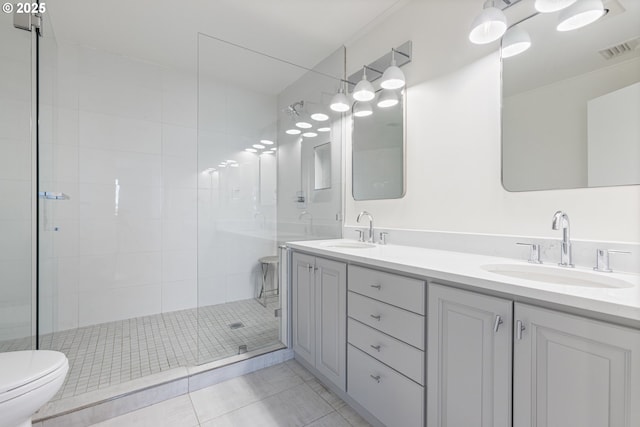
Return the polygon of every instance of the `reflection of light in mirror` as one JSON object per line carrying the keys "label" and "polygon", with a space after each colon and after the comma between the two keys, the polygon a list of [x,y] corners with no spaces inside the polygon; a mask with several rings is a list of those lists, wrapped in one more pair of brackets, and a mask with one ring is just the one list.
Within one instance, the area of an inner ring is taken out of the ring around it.
{"label": "reflection of light in mirror", "polygon": [[329,119],[329,117],[327,114],[321,113],[314,113],[310,116],[312,120],[319,121],[325,121]]}
{"label": "reflection of light in mirror", "polygon": [[290,129],[286,130],[286,133],[290,135],[297,135],[301,133],[302,132],[298,129]]}
{"label": "reflection of light in mirror", "polygon": [[320,132],[328,132],[330,131],[330,127],[321,127],[317,129],[319,133]]}
{"label": "reflection of light in mirror", "polygon": [[267,150],[262,153],[264,154],[272,154],[275,152],[272,150]]}
{"label": "reflection of light in mirror", "polygon": [[216,171],[216,169],[214,168],[208,168],[206,169],[201,173],[205,175],[210,174]]}
{"label": "reflection of light in mirror", "polygon": [[351,107],[348,99],[341,88],[340,91],[332,98],[330,106],[331,110],[338,112],[344,112],[348,111]]}
{"label": "reflection of light in mirror", "polygon": [[226,168],[227,165],[225,163],[221,163],[217,166],[221,168]]}
{"label": "reflection of light in mirror", "polygon": [[265,139],[261,139],[260,142],[261,144],[268,145],[272,145],[275,143],[271,140]]}
{"label": "reflection of light in mirror", "polygon": [[299,121],[295,123],[296,126],[302,129],[307,129],[312,127],[313,126],[309,123],[304,121]]}
{"label": "reflection of light in mirror", "polygon": [[514,26],[507,31],[502,41],[502,48],[501,50],[503,58],[508,58],[519,54],[527,50],[531,45],[531,40],[529,34],[525,30],[518,26]]}
{"label": "reflection of light in mirror", "polygon": [[119,206],[119,195],[120,189],[119,180],[117,179],[115,179],[115,213],[114,211],[115,216],[118,216]]}
{"label": "reflection of light in mirror", "polygon": [[253,144],[253,147],[257,149],[264,149],[265,147],[264,145],[258,144]]}
{"label": "reflection of light in mirror", "polygon": [[315,132],[306,132],[302,134],[303,137],[312,138],[317,136],[318,134]]}
{"label": "reflection of light in mirror", "polygon": [[253,148],[246,148],[245,150],[246,152],[255,153],[257,152],[257,150]]}
{"label": "reflection of light in mirror", "polygon": [[231,164],[238,163],[234,160],[226,160],[226,163]]}
{"label": "reflection of light in mirror", "polygon": [[365,117],[370,115],[373,113],[371,105],[369,102],[357,102],[354,107],[353,114],[357,117]]}
{"label": "reflection of light in mirror", "polygon": [[397,105],[399,102],[396,92],[392,90],[386,89],[382,91],[377,103],[377,106],[381,108],[388,108]]}
{"label": "reflection of light in mirror", "polygon": [[234,164],[230,164],[230,167],[236,168],[240,166],[239,165],[238,163],[232,163]]}
{"label": "reflection of light in mirror", "polygon": [[574,30],[588,25],[596,21],[606,14],[601,0],[582,0],[565,9],[560,13],[557,28],[557,30],[562,32]]}

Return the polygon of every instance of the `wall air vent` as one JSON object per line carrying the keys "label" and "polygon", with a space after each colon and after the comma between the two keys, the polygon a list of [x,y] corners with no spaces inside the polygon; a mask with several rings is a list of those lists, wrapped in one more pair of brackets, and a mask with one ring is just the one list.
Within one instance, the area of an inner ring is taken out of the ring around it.
{"label": "wall air vent", "polygon": [[640,37],[633,39],[613,46],[600,50],[599,53],[607,60],[613,59],[625,54],[633,51],[637,49],[640,45]]}

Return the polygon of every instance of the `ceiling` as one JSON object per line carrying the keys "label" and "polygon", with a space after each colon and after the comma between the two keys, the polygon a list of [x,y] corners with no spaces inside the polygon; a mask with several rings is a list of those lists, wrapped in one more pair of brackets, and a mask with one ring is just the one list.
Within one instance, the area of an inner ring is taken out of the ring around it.
{"label": "ceiling", "polygon": [[409,0],[134,0],[55,0],[47,3],[49,15],[57,41],[84,45],[181,69],[195,70],[197,62],[197,34],[201,33],[221,39],[306,67],[311,68],[357,34],[364,27],[384,17]]}

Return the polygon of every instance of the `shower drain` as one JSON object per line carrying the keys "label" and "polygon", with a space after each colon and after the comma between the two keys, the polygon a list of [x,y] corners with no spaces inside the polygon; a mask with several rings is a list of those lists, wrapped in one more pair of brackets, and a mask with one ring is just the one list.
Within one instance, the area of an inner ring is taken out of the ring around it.
{"label": "shower drain", "polygon": [[230,329],[237,329],[241,328],[245,326],[242,322],[234,322],[229,325]]}

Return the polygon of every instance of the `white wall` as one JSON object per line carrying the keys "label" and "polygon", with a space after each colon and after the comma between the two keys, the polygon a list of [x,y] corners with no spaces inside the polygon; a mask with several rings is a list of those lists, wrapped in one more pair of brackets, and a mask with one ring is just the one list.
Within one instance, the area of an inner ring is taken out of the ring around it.
{"label": "white wall", "polygon": [[50,190],[63,192],[70,196],[70,200],[49,202],[50,226],[59,226],[59,231],[50,233],[55,258],[50,270],[55,275],[49,282],[43,305],[41,326],[45,332],[193,307],[197,304],[197,245],[196,100],[197,90],[195,73],[184,73],[141,61],[83,47],[59,44],[57,102],[50,115],[56,129],[55,140],[42,141],[41,159],[52,159],[42,175],[51,177]]}
{"label": "white wall", "polygon": [[12,15],[3,13],[0,16],[0,39],[2,43],[0,50],[0,247],[0,341],[32,335],[32,267],[31,263],[32,239],[32,216],[36,217],[31,207],[33,178],[31,136],[30,132],[31,80],[30,72],[31,68],[30,34],[13,28]]}
{"label": "white wall", "polygon": [[[351,196],[350,180],[346,179],[346,225],[355,225],[356,213],[366,209],[375,216],[375,225],[381,227],[478,233],[530,235],[544,237],[558,237],[550,228],[551,217],[556,210],[562,209],[570,215],[572,222],[572,237],[579,239],[632,242],[640,242],[640,186],[510,193],[503,189],[500,179],[500,66],[496,43],[488,47],[473,46],[467,39],[468,27],[482,5],[474,1],[446,2],[414,1],[347,45],[348,73],[378,57],[407,40],[413,40],[413,62],[404,69],[408,79],[407,102],[407,190],[404,199],[355,202]],[[346,177],[350,176],[350,158],[346,158]]]}

